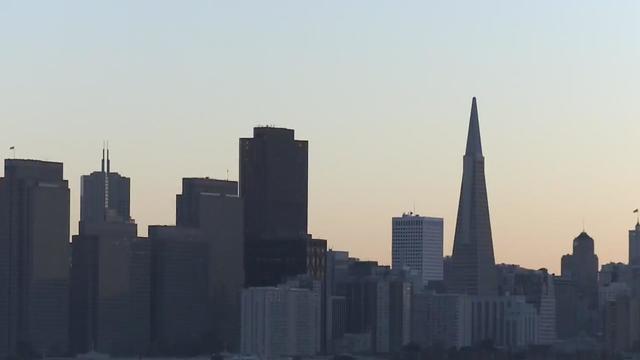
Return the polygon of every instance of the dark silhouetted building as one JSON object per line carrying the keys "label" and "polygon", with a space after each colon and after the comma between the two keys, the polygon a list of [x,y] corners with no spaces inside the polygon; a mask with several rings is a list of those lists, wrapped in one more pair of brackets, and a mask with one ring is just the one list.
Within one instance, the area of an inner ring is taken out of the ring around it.
{"label": "dark silhouetted building", "polygon": [[308,141],[294,140],[294,130],[270,127],[255,127],[254,138],[240,138],[240,194],[245,202],[245,233],[249,241],[259,241],[277,239],[302,239],[307,233],[308,179]]}
{"label": "dark silhouetted building", "polygon": [[202,210],[202,200],[208,196],[213,197],[223,197],[238,198],[238,183],[234,181],[222,180],[206,178],[182,178],[182,193],[176,196],[176,224],[180,226],[197,228],[206,223],[212,216],[203,217]]}
{"label": "dark silhouetted building", "polygon": [[590,303],[597,303],[598,289],[598,258],[594,251],[594,241],[587,233],[583,232],[573,240],[573,253],[570,255],[564,255],[562,258],[561,270],[563,278],[570,279],[574,281],[580,295],[588,299]]}
{"label": "dark silhouetted building", "polygon": [[148,351],[150,311],[149,305],[150,257],[148,240],[137,238],[137,227],[135,223],[86,223],[81,235],[73,236],[72,259],[72,298],[71,328],[72,352],[81,353],[92,351],[114,355],[132,355],[143,354]]}
{"label": "dark silhouetted building", "polygon": [[581,293],[586,296],[594,302],[597,302],[598,282],[598,258],[594,251],[594,240],[585,232],[583,232],[573,240],[573,254],[563,255],[561,267],[562,277],[573,280]]}
{"label": "dark silhouetted building", "polygon": [[482,151],[476,100],[473,97],[467,143],[463,164],[463,175],[453,250],[450,262],[445,268],[450,271],[446,274],[446,283],[449,292],[453,293],[475,295],[497,295],[497,282],[493,249],[491,228],[485,177],[484,157]]}
{"label": "dark silhouetted building", "polygon": [[556,327],[556,321],[557,317],[556,308],[555,286],[553,276],[549,274],[546,269],[534,270],[523,268],[517,265],[500,264],[496,266],[498,274],[499,293],[503,296],[523,296],[526,302],[534,307],[537,315],[536,343],[542,345],[551,345],[557,340]]}
{"label": "dark silhouetted building", "polygon": [[102,170],[81,178],[82,191],[81,198],[81,219],[79,223],[79,235],[74,236],[72,244],[71,293],[71,314],[70,321],[71,351],[75,354],[96,351],[113,355],[136,355],[146,353],[149,347],[150,303],[150,253],[148,241],[137,237],[137,226],[129,216],[129,179],[116,173],[110,173],[110,161],[108,155],[105,161],[103,149]]}
{"label": "dark silhouetted building", "polygon": [[558,339],[566,340],[576,336],[578,334],[577,313],[575,306],[578,300],[575,283],[571,280],[556,276],[553,281],[556,300],[556,330]]}
{"label": "dark silhouetted building", "polygon": [[177,205],[176,209],[177,225],[182,227],[199,229],[202,239],[208,246],[208,289],[211,332],[210,351],[238,351],[240,339],[240,311],[241,293],[244,283],[244,246],[243,203],[238,194],[238,182],[203,178],[184,178],[182,185],[182,194],[177,195]]}
{"label": "dark silhouetted building", "polygon": [[629,230],[629,265],[634,265],[632,266],[640,265],[640,222],[638,222],[633,230]]}
{"label": "dark silhouetted building", "polygon": [[203,353],[207,347],[209,325],[211,320],[208,316],[208,243],[203,240],[198,229],[169,226],[150,226],[148,231],[151,250],[151,338],[153,351],[169,355],[195,355]]}
{"label": "dark silhouetted building", "polygon": [[276,240],[261,242],[246,243],[245,258],[247,265],[247,283],[256,286],[272,286],[282,283],[287,279],[298,274],[309,274],[315,279],[320,280],[324,279],[326,244],[326,240],[316,239],[308,237],[297,240]]}
{"label": "dark silhouetted building", "polygon": [[328,253],[327,288],[331,293],[330,320],[327,325],[327,347],[338,353],[345,352],[389,353],[399,351],[402,346],[410,342],[411,321],[411,283],[407,280],[402,271],[391,271],[388,266],[381,266],[375,261],[361,261],[348,257],[348,253],[331,251]]}
{"label": "dark silhouetted building", "polygon": [[619,355],[623,353],[636,352],[640,351],[640,300],[633,298],[628,295],[620,295],[613,300],[607,301],[605,306],[604,321],[604,338],[607,351],[612,355]]}
{"label": "dark silhouetted building", "polygon": [[[131,338],[137,340],[136,347],[132,350],[149,350],[151,331],[150,327],[151,315],[151,301],[150,297],[151,293],[151,256],[150,241],[146,238],[138,237],[130,243],[130,255],[129,259],[130,273],[129,279],[130,305],[130,327],[129,331]],[[139,355],[144,352],[137,351]]]}
{"label": "dark silhouetted building", "polygon": [[570,280],[573,284],[576,294],[576,300],[572,305],[572,309],[575,313],[576,329],[574,334],[566,334],[575,336],[581,334],[595,335],[599,331],[598,308],[598,258],[594,251],[594,240],[585,232],[583,232],[573,240],[573,253],[563,256],[561,262],[561,274],[563,279]]}
{"label": "dark silhouetted building", "polygon": [[80,220],[83,222],[98,222],[105,221],[108,215],[113,218],[117,214],[123,221],[130,220],[130,179],[111,171],[109,153],[109,149],[106,150],[107,154],[105,159],[105,151],[103,148],[103,154],[101,170],[81,177],[81,211]]}
{"label": "dark silhouetted building", "polygon": [[309,274],[318,280],[323,281],[325,264],[326,241],[313,239],[307,232],[308,182],[308,141],[295,140],[293,130],[289,129],[269,127],[255,127],[253,138],[240,138],[240,194],[244,201],[245,241],[245,273],[247,286],[272,286],[283,282],[288,278],[301,274]]}
{"label": "dark silhouetted building", "polygon": [[598,278],[599,305],[604,325],[604,335],[605,347],[612,358],[625,353],[632,353],[640,351],[640,301],[637,290],[637,273],[638,267],[620,263],[610,263],[602,266]]}
{"label": "dark silhouetted building", "polygon": [[342,251],[326,250],[326,261],[325,282],[323,286],[326,307],[324,323],[325,325],[325,330],[323,338],[324,346],[327,353],[333,353],[334,349],[334,343],[343,338],[346,330],[347,318],[346,301],[344,287],[342,282],[348,275],[350,261],[348,252]]}
{"label": "dark silhouetted building", "polygon": [[0,357],[11,356],[21,358],[36,355],[57,355],[66,353],[68,345],[69,267],[69,190],[67,181],[63,179],[63,163],[29,160],[6,159],[4,177],[0,181]]}

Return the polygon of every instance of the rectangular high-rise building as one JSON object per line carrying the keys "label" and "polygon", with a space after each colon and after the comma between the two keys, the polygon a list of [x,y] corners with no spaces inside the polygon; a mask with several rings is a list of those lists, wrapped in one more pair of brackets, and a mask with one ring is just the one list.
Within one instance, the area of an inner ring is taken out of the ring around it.
{"label": "rectangular high-rise building", "polygon": [[135,223],[103,223],[85,223],[81,234],[73,237],[72,247],[71,336],[73,353],[85,353],[91,351],[96,351],[116,356],[144,354],[148,349],[149,341],[149,289],[150,277],[149,273],[150,259],[148,240],[142,240],[137,237],[137,227]]}
{"label": "rectangular high-rise building", "polygon": [[248,241],[303,239],[307,232],[308,180],[308,141],[294,139],[294,130],[270,127],[255,127],[253,138],[240,138],[240,194],[245,202],[245,231]]}
{"label": "rectangular high-rise building", "polygon": [[111,171],[109,155],[109,149],[105,160],[103,149],[103,156],[101,170],[93,172],[89,175],[82,176],[81,181],[81,210],[80,218],[81,222],[101,222],[114,217],[127,222],[130,218],[130,179],[119,174]]}
{"label": "rectangular high-rise building", "polygon": [[182,178],[182,193],[176,196],[176,224],[179,226],[197,228],[205,224],[201,208],[204,196],[229,197],[238,198],[238,183],[234,181],[205,178]]}
{"label": "rectangular high-rise building", "polygon": [[324,254],[326,250],[326,241],[313,239],[307,232],[308,186],[308,141],[294,139],[294,130],[270,127],[255,127],[253,138],[240,138],[240,195],[244,201],[245,257],[246,286],[274,286],[293,276],[301,274],[310,274],[320,281],[324,275]]}
{"label": "rectangular high-rise building", "polygon": [[245,243],[246,286],[274,286],[284,282],[289,278],[302,274],[310,274],[315,280],[324,281],[327,241],[320,239],[314,239],[310,236],[299,240],[295,239],[276,241]]}
{"label": "rectangular high-rise building", "polygon": [[240,334],[240,298],[244,283],[244,247],[243,202],[238,195],[238,183],[234,181],[219,180],[206,178],[183,178],[182,193],[177,196],[176,225],[188,228],[197,228],[208,247],[208,289],[211,336],[209,343],[212,351],[235,351],[239,350]]}
{"label": "rectangular high-rise building", "polygon": [[151,341],[160,353],[171,355],[183,355],[204,353],[207,347],[207,334],[210,322],[207,311],[208,303],[208,247],[206,242],[202,240],[200,230],[173,226],[149,226],[149,238],[151,249]]}
{"label": "rectangular high-rise building", "polygon": [[103,151],[102,170],[81,177],[81,218],[79,224],[79,235],[73,237],[72,247],[71,288],[71,350],[74,354],[95,351],[118,356],[142,354],[147,351],[149,343],[149,313],[150,253],[148,242],[137,237],[137,226],[130,217],[129,208],[130,200],[129,179],[111,171],[108,149],[106,160]]}
{"label": "rectangular high-rise building", "polygon": [[640,265],[640,222],[638,222],[633,230],[629,230],[629,265]]}
{"label": "rectangular high-rise building", "polygon": [[32,160],[6,159],[5,164],[5,177],[0,179],[0,357],[27,357],[33,354],[65,354],[68,344],[69,247],[69,190],[67,181],[63,179],[63,163]]}
{"label": "rectangular high-rise building", "polygon": [[443,281],[443,218],[424,217],[411,213],[392,218],[392,269],[407,269],[412,272],[416,272],[425,286],[431,281]]}

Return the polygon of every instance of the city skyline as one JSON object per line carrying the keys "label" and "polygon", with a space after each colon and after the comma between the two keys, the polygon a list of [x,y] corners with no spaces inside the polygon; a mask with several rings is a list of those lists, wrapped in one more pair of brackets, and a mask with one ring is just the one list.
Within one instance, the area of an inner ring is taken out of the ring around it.
{"label": "city skyline", "polygon": [[[131,213],[144,235],[148,225],[172,223],[175,198],[182,177],[193,176],[238,179],[238,138],[249,136],[253,125],[271,123],[296,130],[298,138],[309,140],[309,233],[327,239],[331,248],[347,249],[357,257],[390,263],[391,230],[388,218],[416,207],[418,214],[445,218],[445,254],[451,254],[469,98],[477,95],[481,105],[485,151],[492,156],[486,168],[496,262],[518,263],[530,268],[546,267],[559,274],[560,256],[570,252],[570,241],[580,233],[584,222],[602,263],[627,260],[628,231],[633,228],[640,195],[635,150],[639,116],[633,85],[640,80],[635,65],[640,59],[637,43],[637,2],[622,2],[604,7],[588,2],[554,4],[554,12],[528,4],[407,4],[395,8],[375,1],[364,14],[357,6],[314,5],[313,9],[287,1],[278,9],[262,3],[254,13],[242,5],[208,5],[203,2],[186,7],[162,4],[147,12],[147,4],[135,6],[124,16],[119,5],[79,6],[8,4],[0,12],[1,43],[12,50],[0,60],[4,80],[0,87],[0,115],[6,126],[0,141],[6,159],[15,145],[17,157],[63,161],[71,192],[72,224],[78,223],[81,176],[99,168],[100,145],[104,138],[110,139],[113,170],[131,177]],[[166,24],[175,24],[186,31],[166,31]]]}
{"label": "city skyline", "polygon": [[[176,225],[150,225],[147,238],[137,237],[137,224],[129,216],[130,178],[111,172],[109,150],[103,155],[101,171],[83,177],[80,230],[69,244],[70,191],[63,173],[63,163],[20,159],[5,159],[5,177],[0,178],[1,219],[0,238],[6,251],[0,261],[4,299],[0,298],[5,323],[1,354],[30,358],[43,354],[83,354],[90,350],[113,355],[138,354],[154,355],[199,354],[229,350],[273,359],[282,354],[314,355],[347,352],[384,354],[405,352],[414,343],[418,350],[439,344],[455,352],[461,350],[482,351],[484,341],[507,354],[542,346],[548,354],[557,354],[559,346],[590,337],[589,354],[597,355],[602,345],[610,355],[634,350],[637,343],[638,285],[639,268],[632,264],[604,264],[600,272],[593,239],[584,231],[573,240],[572,253],[561,257],[561,276],[550,275],[546,269],[534,270],[515,264],[495,264],[477,101],[473,97],[462,176],[454,250],[451,258],[442,258],[442,219],[420,217],[412,212],[393,219],[393,266],[351,257],[348,252],[327,250],[327,242],[307,233],[309,141],[297,139],[292,128],[254,127],[254,138],[239,138],[240,182],[207,178],[184,178],[175,203]],[[68,313],[51,305],[69,303]],[[634,239],[630,231],[629,248],[631,259]],[[436,219],[437,227],[426,224]]]}
{"label": "city skyline", "polygon": [[[311,234],[319,234],[324,237],[328,238],[328,248],[344,249],[364,260],[374,260],[386,264],[391,264],[391,253],[386,249],[381,249],[378,256],[375,254],[367,256],[362,256],[357,248],[352,248],[336,239],[340,239],[340,235],[331,237],[325,236],[320,232],[314,232],[312,226],[314,222],[310,215],[309,225]],[[560,274],[560,264],[559,257],[568,252],[571,248],[562,250],[549,256],[554,263],[537,265],[533,262],[521,261],[517,261],[514,259],[496,257],[496,264],[502,263],[507,264],[518,264],[535,269],[540,268],[547,268],[553,273]],[[72,197],[71,200],[71,224],[70,233],[74,234],[78,232],[75,226],[80,219],[80,181],[77,182],[78,188],[76,189],[70,185],[75,182],[65,173],[65,180],[69,180]],[[147,227],[152,225],[163,224],[174,224],[175,220],[170,218],[175,216],[175,209],[169,207],[168,212],[169,220],[163,222],[145,219],[141,221],[136,216],[135,210],[131,210],[131,217],[140,225],[139,230],[140,236],[147,236]],[[455,231],[455,217],[452,218],[444,217],[444,227],[445,233],[444,242],[445,256],[451,256],[453,247],[453,234]],[[624,230],[623,239],[623,248],[617,249],[616,253],[622,253],[621,258],[604,259],[603,264],[611,262],[617,263],[626,261],[628,256],[628,238],[626,238],[629,230],[635,228],[635,220],[633,220],[634,226],[630,225]],[[199,173],[199,177],[224,180],[237,181],[239,180],[228,176],[233,170],[228,168],[226,172],[223,176],[211,176],[203,173]],[[582,223],[577,226],[575,231],[566,239],[560,239],[568,244],[567,239],[574,237],[583,230],[589,230],[589,225],[582,217]],[[415,208],[412,210],[421,215],[428,216],[441,216],[433,212],[426,213],[416,208],[415,202],[409,205]],[[119,158],[115,158],[116,165],[112,173],[130,173],[130,170],[122,170],[117,166]],[[65,172],[74,165],[53,159],[43,159],[47,161],[60,162],[65,164]],[[388,236],[381,236],[391,247],[391,229],[390,226]],[[145,208],[132,199],[131,204],[131,209]],[[598,237],[594,236],[596,251],[608,250],[602,246],[598,248]],[[91,171],[100,172],[100,166],[94,166],[94,168],[82,170],[86,173]],[[95,158],[96,165],[100,165],[100,154],[97,150]],[[176,193],[179,193],[183,178],[181,178],[176,180],[178,182]],[[630,220],[635,219],[635,216],[630,209],[627,213]],[[500,255],[501,249],[494,243],[494,252]],[[493,218],[493,208],[491,199],[489,199],[489,207]],[[280,127],[275,125],[255,125],[258,127],[262,126],[269,127]],[[309,191],[310,199],[314,194],[311,185]],[[310,153],[313,153],[313,144],[310,140]],[[312,213],[313,205],[310,200],[309,212]],[[104,156],[104,141],[102,141],[101,150]],[[409,211],[409,206],[407,208],[399,209],[399,211]],[[135,194],[132,190],[131,198],[135,199]],[[489,192],[491,195],[491,184],[488,184]],[[313,173],[312,164],[310,164],[310,173]],[[132,184],[136,184],[136,179],[131,179]],[[21,156],[16,156],[15,159],[22,160]],[[389,209],[380,209],[387,213]],[[491,174],[487,174],[488,178],[492,178]],[[144,183],[137,186],[143,187]],[[13,159],[12,156],[5,159]],[[313,182],[310,176],[310,184]],[[235,140],[239,142],[242,138]],[[383,219],[388,222],[388,218]],[[185,175],[184,177],[193,177]]]}

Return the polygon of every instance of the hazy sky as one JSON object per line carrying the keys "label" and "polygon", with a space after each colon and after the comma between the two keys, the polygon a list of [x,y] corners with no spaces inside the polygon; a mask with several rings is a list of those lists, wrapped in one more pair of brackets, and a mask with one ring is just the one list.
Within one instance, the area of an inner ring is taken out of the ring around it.
{"label": "hazy sky", "polygon": [[0,155],[10,157],[9,145],[16,145],[18,157],[63,161],[72,191],[72,233],[77,232],[80,175],[99,169],[101,141],[108,138],[112,149],[112,168],[132,178],[132,212],[144,235],[148,224],[173,224],[175,200],[183,176],[205,176],[238,178],[238,138],[250,136],[254,125],[271,124],[295,129],[298,138],[310,140],[309,199],[310,231],[335,249],[348,250],[355,256],[390,263],[391,217],[414,208],[422,215],[445,217],[445,253],[451,251],[471,97],[477,95],[483,140],[496,260],[559,271],[560,256],[570,251],[572,239],[582,230],[582,221],[595,240],[600,262],[627,261],[627,231],[636,223],[632,210],[640,206],[640,2],[636,1],[229,1],[52,1],[0,0]]}

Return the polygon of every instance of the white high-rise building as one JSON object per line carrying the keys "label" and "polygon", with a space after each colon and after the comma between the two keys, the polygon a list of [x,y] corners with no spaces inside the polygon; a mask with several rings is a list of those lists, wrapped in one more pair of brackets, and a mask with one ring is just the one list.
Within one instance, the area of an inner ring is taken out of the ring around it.
{"label": "white high-rise building", "polygon": [[443,280],[443,232],[444,222],[442,218],[426,217],[411,213],[406,213],[399,217],[392,218],[392,265],[393,269],[407,269],[420,277],[423,285],[427,285],[429,281],[439,281]]}
{"label": "white high-rise building", "polygon": [[312,288],[301,288],[293,281],[276,287],[255,287],[244,289],[242,293],[241,322],[241,350],[243,354],[256,355],[263,359],[272,359],[290,356],[296,356],[307,357],[315,355],[320,351],[321,327],[321,297],[320,282],[312,282]]}

